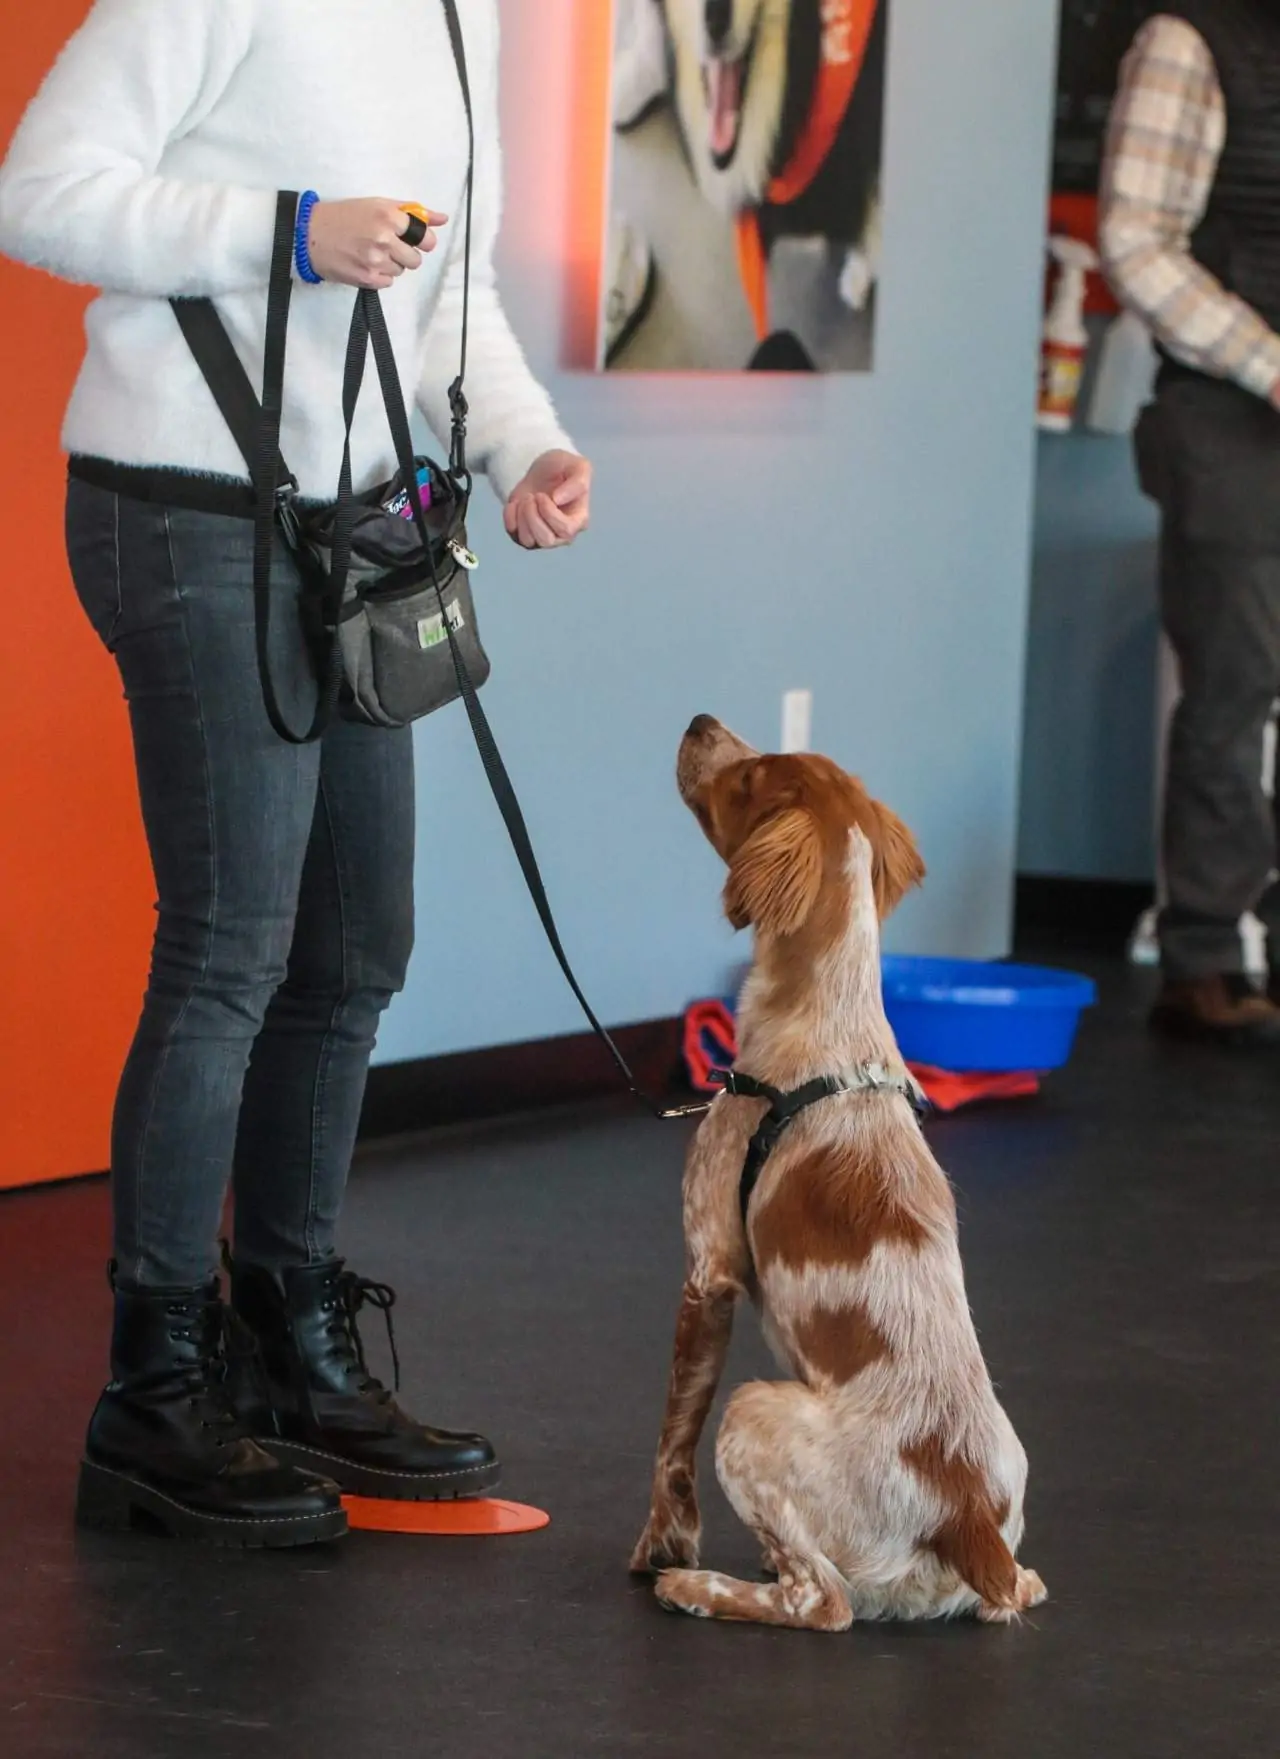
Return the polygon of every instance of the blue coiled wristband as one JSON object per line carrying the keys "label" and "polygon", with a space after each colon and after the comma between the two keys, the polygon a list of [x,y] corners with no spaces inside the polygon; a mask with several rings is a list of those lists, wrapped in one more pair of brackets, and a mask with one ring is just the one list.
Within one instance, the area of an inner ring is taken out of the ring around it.
{"label": "blue coiled wristband", "polygon": [[310,190],[301,195],[298,205],[295,229],[295,263],[300,280],[315,286],[323,282],[323,277],[316,272],[311,262],[309,251],[309,233],[312,214],[321,199],[316,191]]}

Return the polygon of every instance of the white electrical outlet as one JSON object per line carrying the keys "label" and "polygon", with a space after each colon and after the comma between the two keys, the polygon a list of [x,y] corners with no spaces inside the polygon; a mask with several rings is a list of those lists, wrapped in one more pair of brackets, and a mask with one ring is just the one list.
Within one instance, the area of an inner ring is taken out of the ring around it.
{"label": "white electrical outlet", "polygon": [[813,693],[807,689],[797,689],[784,692],[782,707],[782,740],[780,750],[785,753],[807,752],[811,749],[812,731]]}

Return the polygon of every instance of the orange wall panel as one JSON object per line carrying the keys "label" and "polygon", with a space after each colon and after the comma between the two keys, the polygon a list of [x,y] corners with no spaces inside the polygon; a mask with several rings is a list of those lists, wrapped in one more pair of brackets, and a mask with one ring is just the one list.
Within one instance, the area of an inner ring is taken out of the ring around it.
{"label": "orange wall panel", "polygon": [[[65,466],[57,438],[62,414],[81,356],[85,293],[0,260],[0,527],[4,534],[5,678],[0,693],[0,969],[3,976],[3,1031],[0,1035],[0,1187],[46,1181],[105,1168],[113,1091],[141,999],[151,927],[152,882],[138,814],[126,716],[117,672],[83,618],[68,577],[62,538]],[[0,69],[0,142],[6,144],[39,80],[87,10],[86,0],[46,0],[7,19]]]}

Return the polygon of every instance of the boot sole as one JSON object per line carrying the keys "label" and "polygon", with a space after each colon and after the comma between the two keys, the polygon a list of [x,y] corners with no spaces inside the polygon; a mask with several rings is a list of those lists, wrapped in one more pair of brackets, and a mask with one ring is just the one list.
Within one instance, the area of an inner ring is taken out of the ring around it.
{"label": "boot sole", "polygon": [[76,1508],[78,1526],[105,1532],[157,1532],[170,1538],[194,1540],[234,1549],[285,1549],[334,1541],[345,1536],[350,1528],[346,1514],[341,1508],[311,1515],[280,1517],[239,1517],[215,1515],[194,1510],[137,1477],[85,1460],[81,1466]]}
{"label": "boot sole", "polygon": [[345,1494],[392,1501],[434,1502],[475,1499],[497,1488],[501,1479],[501,1463],[457,1470],[413,1473],[366,1466],[318,1448],[272,1436],[259,1439],[281,1463],[310,1470],[337,1484]]}

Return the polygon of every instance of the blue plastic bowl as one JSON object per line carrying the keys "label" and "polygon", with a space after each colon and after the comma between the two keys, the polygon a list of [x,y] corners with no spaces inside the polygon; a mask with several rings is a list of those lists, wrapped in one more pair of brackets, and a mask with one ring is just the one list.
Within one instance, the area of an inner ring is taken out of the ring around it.
{"label": "blue plastic bowl", "polygon": [[1091,980],[1071,973],[1009,964],[888,955],[883,958],[883,983],[886,1011],[906,1061],[954,1072],[1051,1072],[1069,1061],[1083,1011],[1097,1002],[1097,989]]}

